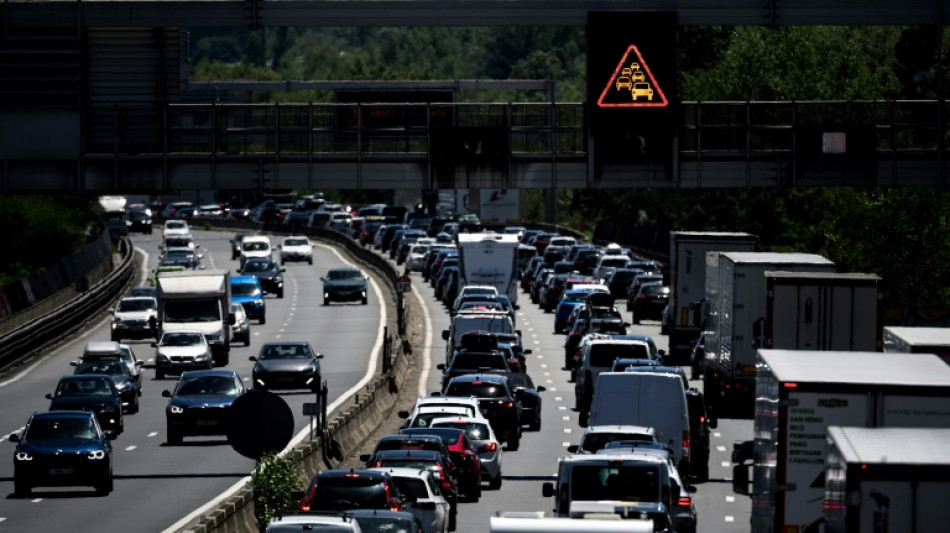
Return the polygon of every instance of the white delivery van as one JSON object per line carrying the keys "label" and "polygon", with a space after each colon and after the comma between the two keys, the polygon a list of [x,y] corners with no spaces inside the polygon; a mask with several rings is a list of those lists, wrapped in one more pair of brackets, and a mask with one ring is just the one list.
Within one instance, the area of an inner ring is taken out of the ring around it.
{"label": "white delivery van", "polygon": [[610,425],[636,425],[654,428],[657,442],[668,445],[673,451],[673,461],[681,472],[688,472],[690,430],[687,401],[682,380],[677,374],[633,372],[602,372],[596,380],[589,416],[589,426]]}

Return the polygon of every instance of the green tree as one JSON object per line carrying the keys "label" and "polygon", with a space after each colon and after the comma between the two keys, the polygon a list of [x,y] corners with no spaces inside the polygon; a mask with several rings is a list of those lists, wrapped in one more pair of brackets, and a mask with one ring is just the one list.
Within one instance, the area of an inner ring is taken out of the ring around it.
{"label": "green tree", "polygon": [[292,492],[301,490],[301,484],[297,471],[296,464],[290,459],[283,458],[274,453],[268,453],[258,460],[252,475],[252,489],[254,493],[255,517],[261,530],[265,528],[273,516],[279,511],[294,509],[296,502],[292,496]]}

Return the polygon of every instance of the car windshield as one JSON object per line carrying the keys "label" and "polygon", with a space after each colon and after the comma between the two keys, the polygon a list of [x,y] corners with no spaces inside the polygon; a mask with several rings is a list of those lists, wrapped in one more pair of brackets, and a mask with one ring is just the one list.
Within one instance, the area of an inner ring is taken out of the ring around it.
{"label": "car windshield", "polygon": [[249,261],[245,264],[244,271],[247,272],[268,272],[276,269],[273,263],[269,261]]}
{"label": "car windshield", "polygon": [[74,379],[64,380],[59,383],[55,392],[55,397],[101,396],[111,396],[113,393],[108,380],[104,378],[90,378],[88,379]]}
{"label": "car windshield", "polygon": [[650,296],[665,295],[669,295],[669,287],[660,285],[650,286],[649,285],[642,288],[642,292],[646,295]]}
{"label": "car windshield", "polygon": [[412,533],[418,531],[409,519],[395,517],[381,516],[357,516],[355,519],[363,533]]}
{"label": "car windshield", "polygon": [[176,396],[213,395],[220,395],[237,396],[239,391],[238,387],[232,378],[225,376],[200,376],[192,377],[186,376],[181,379],[176,392]]}
{"label": "car windshield", "polygon": [[459,371],[487,369],[507,370],[507,362],[504,357],[497,353],[482,353],[458,352],[454,358],[451,367],[453,371]]}
{"label": "car windshield", "polygon": [[116,310],[120,312],[131,312],[151,310],[158,308],[155,299],[141,298],[143,299],[124,299],[120,301]]}
{"label": "car windshield", "polygon": [[651,359],[650,354],[646,345],[642,344],[595,344],[590,346],[590,367],[611,367],[615,359],[620,358],[643,359]]}
{"label": "car windshield", "polygon": [[267,360],[291,358],[312,358],[311,352],[307,346],[301,344],[275,345],[268,344],[263,347],[258,357],[261,360]]}
{"label": "car windshield", "polygon": [[245,251],[265,251],[269,249],[269,244],[264,242],[257,241],[243,242],[242,240],[242,249]]}
{"label": "car windshield", "polygon": [[165,310],[164,322],[170,323],[216,322],[221,320],[219,304],[218,300],[210,298],[206,300],[193,300],[181,301],[169,300],[165,302]]}
{"label": "car windshield", "polygon": [[304,238],[289,238],[284,240],[284,246],[309,246],[309,241]]}
{"label": "car windshield", "polygon": [[591,465],[577,465],[572,470],[572,480],[570,487],[573,499],[580,500],[600,500],[646,502],[654,502],[659,500],[660,473],[658,467],[650,465],[610,466]]}
{"label": "car windshield", "polygon": [[249,283],[236,283],[232,285],[232,294],[239,296],[254,296],[260,293],[260,291],[256,284]]}
{"label": "car windshield", "polygon": [[204,344],[203,339],[203,335],[199,333],[170,332],[163,335],[160,343],[162,346],[177,347],[199,346]]}
{"label": "car windshield", "polygon": [[425,499],[429,498],[428,490],[425,482],[423,479],[402,477],[394,477],[393,479],[401,494],[411,499]]}
{"label": "car windshield", "polygon": [[327,279],[334,280],[357,279],[363,278],[361,272],[357,270],[332,270],[328,272]]}
{"label": "car windshield", "polygon": [[33,420],[30,424],[25,438],[29,440],[70,439],[83,439],[92,440],[97,438],[98,432],[94,423],[90,418],[43,418]]}
{"label": "car windshield", "polygon": [[97,361],[93,362],[85,362],[76,367],[75,374],[106,374],[112,376],[126,375],[128,371],[128,367],[123,362],[117,361]]}
{"label": "car windshield", "polygon": [[450,384],[445,393],[446,396],[474,396],[480,398],[507,398],[507,392],[504,387],[498,384],[490,382],[482,382],[474,381],[472,382],[460,382]]}
{"label": "car windshield", "polygon": [[187,224],[183,222],[174,221],[170,221],[166,223],[166,228],[168,229],[172,229],[176,230],[181,229],[185,229],[187,228]]}
{"label": "car windshield", "polygon": [[344,478],[326,477],[317,481],[317,486],[311,504],[311,510],[332,510],[356,508],[390,508],[390,503],[387,497],[384,483],[375,478],[348,477]]}

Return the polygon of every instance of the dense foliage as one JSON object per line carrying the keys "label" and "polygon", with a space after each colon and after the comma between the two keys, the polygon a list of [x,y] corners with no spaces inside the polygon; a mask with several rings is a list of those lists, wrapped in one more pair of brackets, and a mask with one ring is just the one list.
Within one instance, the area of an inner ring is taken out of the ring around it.
{"label": "dense foliage", "polygon": [[258,460],[251,478],[251,484],[254,495],[254,511],[261,532],[264,530],[271,519],[277,512],[296,509],[296,502],[292,496],[292,492],[302,490],[302,484],[299,478],[297,466],[292,459],[283,458],[273,453],[268,453]]}

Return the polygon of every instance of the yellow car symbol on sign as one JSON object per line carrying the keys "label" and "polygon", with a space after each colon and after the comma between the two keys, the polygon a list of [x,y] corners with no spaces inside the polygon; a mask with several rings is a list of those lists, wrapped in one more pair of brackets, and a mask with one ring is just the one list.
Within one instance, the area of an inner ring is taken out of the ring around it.
{"label": "yellow car symbol on sign", "polygon": [[654,94],[652,88],[646,83],[635,83],[631,89],[633,101],[637,101],[640,96],[645,96],[651,102]]}

